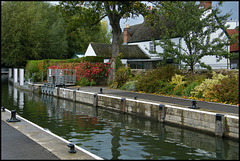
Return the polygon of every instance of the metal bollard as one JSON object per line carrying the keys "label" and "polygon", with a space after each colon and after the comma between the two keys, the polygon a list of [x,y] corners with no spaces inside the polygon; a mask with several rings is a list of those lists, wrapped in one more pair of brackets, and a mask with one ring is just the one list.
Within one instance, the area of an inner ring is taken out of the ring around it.
{"label": "metal bollard", "polygon": [[15,110],[11,110],[11,118],[6,120],[8,122],[20,122],[22,120],[17,119],[16,116],[16,111]]}
{"label": "metal bollard", "polygon": [[197,109],[198,109],[201,108],[196,106],[197,102],[194,100],[192,102],[192,106],[188,108]]}
{"label": "metal bollard", "polygon": [[102,93],[102,88],[100,88],[100,92],[98,93],[102,94],[103,92]]}
{"label": "metal bollard", "polygon": [[164,122],[165,120],[165,105],[161,104],[159,104],[159,108],[158,119],[160,122]]}
{"label": "metal bollard", "polygon": [[135,96],[134,99],[137,100],[137,96]]}
{"label": "metal bollard", "polygon": [[97,99],[97,94],[95,92],[94,97],[94,98],[93,102],[94,100],[93,105],[95,107],[97,107],[98,97]]}
{"label": "metal bollard", "polygon": [[5,107],[1,107],[3,113],[4,111],[5,113]]}
{"label": "metal bollard", "polygon": [[70,149],[68,152],[71,153],[76,153],[75,147],[74,144],[70,143],[66,145],[71,148]]}

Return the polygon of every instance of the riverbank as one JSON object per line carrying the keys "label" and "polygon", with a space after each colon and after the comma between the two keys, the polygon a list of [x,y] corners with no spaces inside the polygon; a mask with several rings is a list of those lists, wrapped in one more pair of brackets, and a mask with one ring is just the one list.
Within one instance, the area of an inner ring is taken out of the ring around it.
{"label": "riverbank", "polygon": [[[23,88],[36,92],[48,94],[53,96],[78,102],[85,103],[98,107],[101,107],[146,118],[154,120],[171,124],[180,125],[183,127],[190,128],[201,131],[207,132],[214,135],[222,137],[227,137],[239,140],[239,110],[238,106],[221,104],[217,103],[207,102],[201,101],[197,101],[197,109],[190,108],[192,104],[191,100],[160,96],[157,96],[149,94],[145,94],[116,90],[109,89],[105,87],[73,87],[61,88],[59,87],[49,88],[45,90],[42,89],[43,84],[39,83],[32,84],[30,83]],[[15,86],[22,87],[15,84]]]}

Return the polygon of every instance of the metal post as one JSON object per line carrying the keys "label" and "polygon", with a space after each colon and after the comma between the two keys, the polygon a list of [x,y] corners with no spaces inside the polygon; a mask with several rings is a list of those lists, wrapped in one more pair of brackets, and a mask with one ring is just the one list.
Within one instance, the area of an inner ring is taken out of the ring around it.
{"label": "metal post", "polygon": [[159,104],[159,112],[158,119],[160,122],[164,122],[165,118],[165,105],[161,104]]}
{"label": "metal post", "polygon": [[220,114],[216,114],[215,127],[215,135],[218,136],[222,136],[220,137],[224,136],[225,126],[225,119],[224,115]]}
{"label": "metal post", "polygon": [[75,148],[74,144],[70,143],[66,145],[71,148],[70,149],[68,152],[71,153],[76,153],[76,150],[73,148]]}
{"label": "metal post", "polygon": [[97,94],[94,94],[93,106],[96,107],[97,107],[97,103],[98,99],[97,98]]}
{"label": "metal post", "polygon": [[11,110],[11,118],[6,120],[8,122],[20,122],[22,120],[17,119],[16,116],[16,111],[15,110]]}

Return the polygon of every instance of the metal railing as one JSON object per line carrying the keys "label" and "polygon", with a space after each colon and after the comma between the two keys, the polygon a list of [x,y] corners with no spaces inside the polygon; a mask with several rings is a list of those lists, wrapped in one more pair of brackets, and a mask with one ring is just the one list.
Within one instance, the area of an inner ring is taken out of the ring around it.
{"label": "metal railing", "polygon": [[64,85],[62,84],[68,85],[66,84],[71,85],[75,85],[76,81],[76,70],[72,69],[48,69],[47,74],[47,79],[48,83],[53,83],[55,85]]}

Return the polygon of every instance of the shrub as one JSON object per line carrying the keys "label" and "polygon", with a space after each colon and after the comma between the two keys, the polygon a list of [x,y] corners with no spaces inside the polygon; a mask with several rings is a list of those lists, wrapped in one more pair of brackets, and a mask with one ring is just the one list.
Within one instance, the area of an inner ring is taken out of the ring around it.
{"label": "shrub", "polygon": [[230,74],[226,77],[225,77],[221,80],[220,80],[219,84],[214,85],[212,89],[212,90],[207,91],[205,94],[205,99],[206,97],[208,101],[214,100],[218,102],[223,102],[233,104],[239,104],[239,77],[235,74]]}
{"label": "shrub", "polygon": [[198,84],[199,86],[199,83],[195,81],[194,81],[191,83],[186,87],[185,88],[183,94],[183,96],[191,96],[191,93]]}
{"label": "shrub", "polygon": [[128,81],[130,82],[126,82],[122,87],[119,88],[122,90],[132,91],[136,91],[136,89],[135,85],[137,81]]}
{"label": "shrub", "polygon": [[170,83],[173,84],[177,85],[175,86],[180,86],[186,84],[186,83],[187,82],[182,80],[186,77],[176,74],[171,78],[171,79]]}
{"label": "shrub", "polygon": [[158,91],[156,88],[160,89],[164,81],[165,82],[169,82],[171,79],[175,74],[175,73],[179,73],[179,70],[176,69],[176,67],[170,65],[166,65],[166,66],[160,68],[149,70],[145,73],[143,73],[136,84],[136,87],[137,91],[142,91],[147,92],[154,93]]}
{"label": "shrub", "polygon": [[81,86],[89,86],[90,84],[89,80],[85,77],[84,76],[80,78],[76,83],[76,85]]}
{"label": "shrub", "polygon": [[205,79],[200,85],[196,86],[192,92],[191,91],[192,96],[199,98],[202,98],[203,97],[208,99],[209,95],[214,87],[215,85],[220,84],[220,81],[224,78],[228,77],[229,76],[225,76],[221,74],[217,74],[213,71],[212,73],[213,75],[212,79]]}
{"label": "shrub", "polygon": [[172,84],[168,82],[164,82],[164,87],[163,85],[158,93],[161,94],[166,94],[170,95],[173,94],[175,85]]}
{"label": "shrub", "polygon": [[57,65],[49,66],[49,69],[75,69],[76,71],[76,80],[79,81],[80,81],[82,77],[83,77],[87,78],[90,83],[92,80],[97,84],[103,81],[105,81],[105,78],[107,78],[109,72],[110,66],[110,64],[109,63],[103,64],[105,63],[93,63],[82,61],[84,62],[78,63],[62,63]]}
{"label": "shrub", "polygon": [[115,72],[115,76],[114,81],[111,87],[114,88],[119,88],[129,80],[131,76],[131,71],[130,67],[121,67]]}

